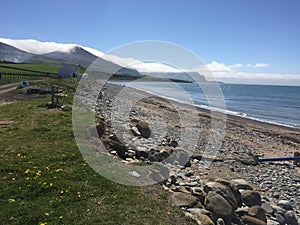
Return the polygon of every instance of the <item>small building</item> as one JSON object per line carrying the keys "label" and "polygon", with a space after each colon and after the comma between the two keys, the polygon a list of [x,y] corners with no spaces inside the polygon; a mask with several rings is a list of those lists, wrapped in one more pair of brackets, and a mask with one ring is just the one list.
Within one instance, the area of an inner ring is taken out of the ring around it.
{"label": "small building", "polygon": [[70,78],[75,77],[73,78],[77,77],[78,72],[77,71],[77,70],[70,66],[64,66],[58,70],[58,74],[60,78]]}

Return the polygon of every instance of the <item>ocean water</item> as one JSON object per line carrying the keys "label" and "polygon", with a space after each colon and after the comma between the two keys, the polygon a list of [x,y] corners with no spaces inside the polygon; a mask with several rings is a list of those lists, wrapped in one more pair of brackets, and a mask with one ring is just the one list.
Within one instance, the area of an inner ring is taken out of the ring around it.
{"label": "ocean water", "polygon": [[293,127],[300,129],[300,86],[284,86],[262,85],[248,85],[236,84],[214,83],[203,83],[199,85],[192,83],[154,82],[113,82],[115,83],[136,88],[142,90],[169,98],[206,108],[223,111],[226,113],[249,118],[261,121]]}

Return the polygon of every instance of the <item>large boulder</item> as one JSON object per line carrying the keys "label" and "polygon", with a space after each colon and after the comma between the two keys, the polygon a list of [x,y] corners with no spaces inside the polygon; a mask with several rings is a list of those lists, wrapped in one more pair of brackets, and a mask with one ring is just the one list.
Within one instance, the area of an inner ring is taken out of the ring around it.
{"label": "large boulder", "polygon": [[138,122],[136,126],[141,135],[145,138],[149,138],[151,136],[151,132],[148,122],[142,120]]}
{"label": "large boulder", "polygon": [[263,221],[266,223],[267,223],[267,220],[264,209],[260,206],[253,206],[249,208],[248,215],[254,217]]}
{"label": "large boulder", "polygon": [[239,206],[241,205],[241,197],[239,192],[234,188],[232,184],[224,180],[217,180],[217,182],[209,182],[204,185],[204,191],[207,193],[213,191],[219,194],[230,204],[231,208],[235,210]]}
{"label": "large boulder", "polygon": [[248,182],[243,179],[234,179],[232,180],[231,181],[231,182],[236,189],[239,190],[241,189],[246,190],[253,190],[253,188]]}
{"label": "large boulder", "polygon": [[258,192],[250,190],[246,190],[241,193],[242,201],[244,204],[250,207],[252,206],[259,205],[259,207],[262,203],[260,194]]}
{"label": "large boulder", "polygon": [[234,211],[234,209],[223,196],[218,193],[214,191],[211,191],[206,195],[204,203],[205,208],[212,212],[215,215],[222,218],[227,217],[233,215]]}
{"label": "large boulder", "polygon": [[188,193],[176,192],[173,192],[169,198],[169,201],[173,204],[180,207],[192,207],[196,205],[197,203],[197,198],[192,195]]}
{"label": "large boulder", "polygon": [[242,217],[242,221],[244,224],[251,225],[267,225],[267,223],[261,220],[251,216],[244,216]]}

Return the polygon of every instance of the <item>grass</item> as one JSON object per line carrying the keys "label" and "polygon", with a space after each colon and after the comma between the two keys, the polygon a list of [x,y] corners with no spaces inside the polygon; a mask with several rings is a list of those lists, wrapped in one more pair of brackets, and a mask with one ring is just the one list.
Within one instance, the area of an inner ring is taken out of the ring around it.
{"label": "grass", "polygon": [[[62,67],[62,65],[44,64],[38,64],[20,63],[0,63],[0,66],[6,66],[12,67],[16,68],[16,69],[4,68],[2,68],[0,67],[0,71],[16,72],[20,72],[20,70],[18,70],[18,68],[20,69],[24,69],[42,72],[51,73],[57,73],[60,68]],[[77,69],[79,73],[80,74],[84,73],[84,69],[80,66],[78,66]]]}
{"label": "grass", "polygon": [[[57,65],[40,64],[36,64],[14,63],[0,63],[0,66],[7,66],[22,69],[24,69],[38,71],[52,73],[57,73],[58,69],[62,67],[63,66]],[[0,70],[12,72],[19,72],[19,70],[15,69],[4,68],[0,68]]]}
{"label": "grass", "polygon": [[0,85],[11,84],[11,83],[15,83],[19,82],[23,80],[30,80],[28,81],[38,80],[47,79],[43,77],[32,76],[34,77],[27,76],[25,77],[12,77],[0,79]]}
{"label": "grass", "polygon": [[[144,189],[121,185],[112,182],[104,178],[95,172],[88,166],[77,148],[72,129],[72,112],[55,109],[49,110],[43,106],[50,100],[50,96],[43,98],[0,106],[0,120],[11,120],[15,123],[10,126],[0,128],[0,215],[1,224],[20,224],[24,225],[45,224],[115,224],[193,224],[166,202],[166,194],[156,195],[156,191],[148,193],[150,188]],[[77,83],[75,79],[56,80],[68,95],[64,102],[71,106],[73,91]]]}

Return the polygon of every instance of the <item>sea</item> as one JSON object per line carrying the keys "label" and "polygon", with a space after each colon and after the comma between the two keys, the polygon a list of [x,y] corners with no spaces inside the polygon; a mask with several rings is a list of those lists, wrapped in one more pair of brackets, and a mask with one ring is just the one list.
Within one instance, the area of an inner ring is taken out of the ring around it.
{"label": "sea", "polygon": [[209,82],[197,84],[193,83],[156,82],[113,82],[120,85],[128,86],[167,98],[208,109],[220,111],[229,114],[269,123],[281,125],[300,129],[300,86],[286,86],[264,85],[229,84],[227,83]]}

